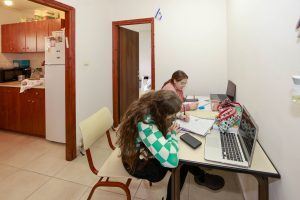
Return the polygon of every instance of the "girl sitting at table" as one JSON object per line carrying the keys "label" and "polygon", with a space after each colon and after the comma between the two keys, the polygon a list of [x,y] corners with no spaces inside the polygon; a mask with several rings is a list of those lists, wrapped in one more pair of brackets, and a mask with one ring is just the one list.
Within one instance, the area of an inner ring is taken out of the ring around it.
{"label": "girl sitting at table", "polygon": [[[217,190],[221,189],[224,185],[224,180],[223,178],[219,176],[206,173],[206,172],[198,167],[195,166],[191,167],[193,166],[189,167],[189,171],[194,175],[194,179],[197,184],[200,185],[207,187],[213,190]],[[163,84],[162,90],[167,90],[172,91],[177,94],[178,97],[180,98],[181,102],[184,102],[184,95],[183,90],[185,87],[187,83],[188,77],[186,73],[180,70],[176,70],[172,75],[171,79],[170,79]],[[185,111],[192,110],[196,110],[198,107],[198,102],[192,102],[183,104],[182,105],[181,111],[185,114],[181,114],[177,115],[178,118],[182,120],[187,121],[190,119],[189,118],[185,113]]]}
{"label": "girl sitting at table", "polygon": [[[178,70],[173,73],[171,78],[163,84],[162,89],[163,90],[170,90],[175,92],[178,96],[183,103],[184,101],[184,94],[183,90],[185,87],[187,83],[188,77],[186,73],[180,70]],[[198,108],[198,102],[192,102],[188,103],[184,103],[182,108],[181,111],[186,110],[184,111],[195,110]]]}
{"label": "girl sitting at table", "polygon": [[[152,91],[143,95],[141,98],[133,102],[129,107],[122,120],[118,133],[118,143],[121,150],[121,156],[123,164],[128,173],[135,177],[153,182],[159,182],[166,176],[167,171],[178,166],[179,159],[178,154],[179,149],[177,133],[178,135],[179,129],[177,124],[173,122],[177,113],[180,111],[182,103],[181,101],[175,93],[171,91],[160,90],[155,92]],[[196,172],[195,167],[184,165],[180,169],[180,188],[182,188],[188,171],[194,171]],[[170,199],[171,184],[169,179],[167,199]]]}

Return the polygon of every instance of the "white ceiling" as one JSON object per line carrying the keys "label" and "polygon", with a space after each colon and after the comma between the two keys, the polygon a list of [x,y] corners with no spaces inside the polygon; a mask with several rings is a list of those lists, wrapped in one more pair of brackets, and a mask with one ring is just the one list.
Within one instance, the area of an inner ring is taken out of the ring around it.
{"label": "white ceiling", "polygon": [[27,0],[13,0],[13,6],[11,6],[9,7],[4,5],[3,0],[0,0],[0,7],[4,7],[8,9],[15,9],[20,11],[24,10],[33,9],[42,9],[47,8],[48,10],[52,10],[51,8],[38,4],[31,2]]}
{"label": "white ceiling", "polygon": [[151,25],[149,22],[148,24],[144,24],[130,25],[122,26],[122,27],[135,31],[139,32],[144,31],[150,31],[151,29]]}

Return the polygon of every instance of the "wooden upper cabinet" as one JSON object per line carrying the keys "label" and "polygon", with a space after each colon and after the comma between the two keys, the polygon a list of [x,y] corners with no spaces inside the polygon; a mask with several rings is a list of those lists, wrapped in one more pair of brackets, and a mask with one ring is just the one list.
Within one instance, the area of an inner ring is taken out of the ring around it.
{"label": "wooden upper cabinet", "polygon": [[45,50],[45,37],[49,36],[48,31],[48,21],[50,20],[46,20],[42,21],[38,21],[36,24],[37,38],[36,46],[37,44],[37,52],[44,52]]}
{"label": "wooden upper cabinet", "polygon": [[51,20],[47,20],[49,24],[49,30],[48,34],[51,35],[52,33],[52,31],[58,31],[62,29],[63,27],[64,29],[64,20],[62,19],[49,19]]}
{"label": "wooden upper cabinet", "polygon": [[26,51],[25,38],[25,27],[24,23],[18,23],[14,24],[10,24],[12,25],[11,30],[10,38],[11,42],[11,51],[12,53],[16,53],[25,52]]}
{"label": "wooden upper cabinet", "polygon": [[1,25],[1,47],[3,53],[14,53],[37,52],[44,52],[44,43],[45,37],[52,35],[52,31],[56,31],[61,30],[64,26],[64,19],[50,19],[48,20],[33,22],[18,23],[12,24]]}
{"label": "wooden upper cabinet", "polygon": [[11,39],[10,41],[11,29],[12,25],[8,24],[6,25],[2,25],[1,30],[1,42],[2,46],[1,51],[2,53],[11,52],[12,48],[11,50]]}
{"label": "wooden upper cabinet", "polygon": [[24,23],[25,29],[25,35],[26,47],[25,52],[36,52],[37,50],[37,23],[35,22],[26,22],[28,23]]}
{"label": "wooden upper cabinet", "polygon": [[1,40],[2,52],[5,53],[14,53],[25,52],[26,48],[25,43],[25,25],[22,23],[17,23],[15,24],[10,24],[2,25],[1,28]]}

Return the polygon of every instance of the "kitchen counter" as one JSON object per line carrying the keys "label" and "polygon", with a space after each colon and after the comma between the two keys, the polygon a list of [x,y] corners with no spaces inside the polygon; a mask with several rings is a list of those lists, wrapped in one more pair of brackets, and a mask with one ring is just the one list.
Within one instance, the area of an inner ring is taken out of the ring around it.
{"label": "kitchen counter", "polygon": [[[13,81],[11,82],[6,82],[0,83],[0,87],[21,87],[20,82],[18,81]],[[45,84],[43,83],[42,85],[33,87],[34,88],[41,89],[45,89]]]}

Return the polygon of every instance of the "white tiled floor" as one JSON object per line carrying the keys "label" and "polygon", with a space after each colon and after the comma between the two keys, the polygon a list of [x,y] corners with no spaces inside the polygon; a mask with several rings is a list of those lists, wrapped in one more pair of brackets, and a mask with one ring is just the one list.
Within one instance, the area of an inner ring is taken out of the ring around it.
{"label": "white tiled floor", "polygon": [[[47,141],[43,139],[14,133],[5,131],[0,131],[0,199],[11,200],[21,200],[25,199],[32,200],[54,200],[58,199],[63,200],[69,200],[74,199],[83,200],[87,198],[92,186],[96,183],[98,179],[89,169],[86,157],[80,155],[73,162],[64,161],[65,149],[64,145],[59,144]],[[189,174],[181,194],[181,199],[186,200],[195,200],[201,198],[203,200],[244,200],[235,174],[221,171],[209,171],[215,173],[222,175],[225,179],[226,185],[222,190],[215,192],[197,185],[193,180],[193,176]],[[131,183],[130,189],[133,200],[152,199],[150,200],[161,199],[155,192],[159,186],[154,184],[149,192],[149,183],[145,181],[136,180]],[[98,168],[102,165],[111,152],[105,137],[103,137],[92,148],[93,157],[97,158],[95,161]],[[124,192],[118,189],[106,188],[100,188],[95,191],[92,199],[111,200],[118,200],[125,199]],[[167,184],[169,178],[166,176],[162,183]]]}

